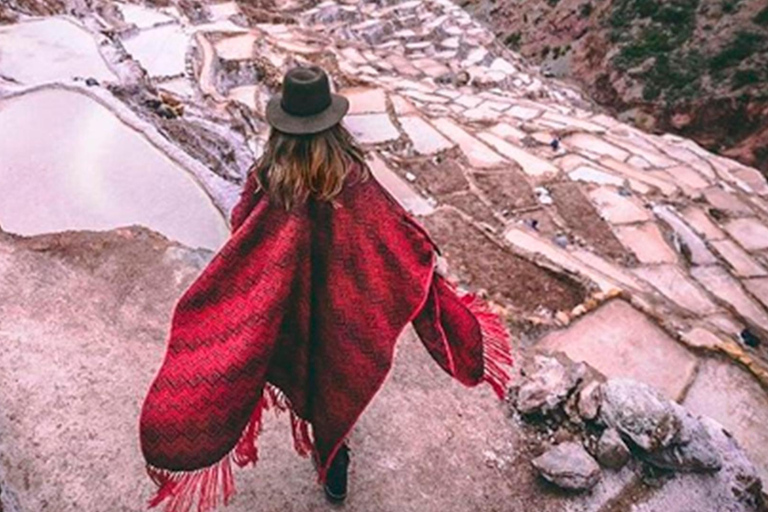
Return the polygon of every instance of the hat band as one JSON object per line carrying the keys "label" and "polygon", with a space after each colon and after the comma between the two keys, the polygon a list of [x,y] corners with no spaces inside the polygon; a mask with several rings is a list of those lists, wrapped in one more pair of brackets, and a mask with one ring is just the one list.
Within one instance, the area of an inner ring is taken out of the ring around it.
{"label": "hat band", "polygon": [[292,99],[286,103],[285,95],[281,101],[281,106],[283,110],[292,115],[303,117],[315,115],[327,109],[332,103],[330,96],[324,97],[325,101],[319,104],[316,100],[311,102],[303,102]]}

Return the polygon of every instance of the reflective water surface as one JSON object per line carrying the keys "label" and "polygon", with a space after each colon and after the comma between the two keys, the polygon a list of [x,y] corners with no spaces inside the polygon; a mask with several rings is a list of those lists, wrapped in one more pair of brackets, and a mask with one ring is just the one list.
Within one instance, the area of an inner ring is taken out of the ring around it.
{"label": "reflective water surface", "polygon": [[186,245],[216,250],[227,239],[229,232],[222,216],[194,179],[136,132],[121,122],[107,109],[87,96],[70,91],[46,90],[0,102],[0,226],[6,231],[28,235],[71,229],[87,229],[104,230],[132,224],[144,225]]}
{"label": "reflective water surface", "polygon": [[60,17],[26,22],[0,27],[0,74],[25,84],[46,83],[63,80],[67,81],[75,77],[103,79],[111,80],[115,78],[100,55],[94,38],[87,32],[69,20]]}

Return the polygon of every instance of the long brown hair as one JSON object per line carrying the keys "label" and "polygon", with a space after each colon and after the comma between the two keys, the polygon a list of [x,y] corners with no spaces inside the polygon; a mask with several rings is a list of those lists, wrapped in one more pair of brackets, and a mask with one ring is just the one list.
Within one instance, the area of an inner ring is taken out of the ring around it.
{"label": "long brown hair", "polygon": [[289,210],[293,205],[302,202],[310,196],[329,201],[341,192],[346,179],[354,166],[360,170],[360,179],[364,180],[368,178],[370,171],[365,161],[365,154],[348,131],[340,123],[329,129],[315,134],[303,135],[292,135],[272,129],[263,154],[255,164],[253,170],[259,186],[265,190],[271,198]]}

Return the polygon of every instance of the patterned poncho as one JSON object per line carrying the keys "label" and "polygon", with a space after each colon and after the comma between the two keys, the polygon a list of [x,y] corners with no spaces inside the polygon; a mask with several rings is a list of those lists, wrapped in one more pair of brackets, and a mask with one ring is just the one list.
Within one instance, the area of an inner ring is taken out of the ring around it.
{"label": "patterned poncho", "polygon": [[159,487],[149,506],[164,504],[167,512],[205,511],[227,502],[233,491],[232,464],[242,467],[257,462],[256,444],[264,409],[289,410],[296,451],[315,458],[321,483],[337,450],[388,375],[399,335],[410,322],[433,359],[450,375],[469,387],[487,381],[502,398],[509,378],[506,367],[512,363],[508,335],[501,322],[476,295],[460,294],[436,269],[437,247],[417,221],[372,177],[360,181],[353,172],[334,202],[311,199],[288,210],[272,202],[250,174],[240,199],[232,213],[230,238],[175,304],[165,358],[145,398],[140,419],[140,440],[148,471]]}

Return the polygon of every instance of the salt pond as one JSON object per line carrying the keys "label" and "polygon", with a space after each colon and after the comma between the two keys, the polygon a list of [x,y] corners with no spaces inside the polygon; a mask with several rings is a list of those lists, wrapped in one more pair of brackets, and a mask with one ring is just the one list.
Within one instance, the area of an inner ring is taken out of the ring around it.
{"label": "salt pond", "polygon": [[0,27],[0,74],[25,84],[36,84],[70,80],[74,77],[90,77],[109,80],[116,79],[100,55],[95,41],[89,33],[67,18],[59,17],[26,22]]}
{"label": "salt pond", "polygon": [[128,23],[135,24],[137,28],[142,29],[148,28],[157,25],[174,22],[175,18],[157,10],[134,4],[117,4],[123,16],[124,20]]}
{"label": "salt pond", "polygon": [[144,69],[152,76],[172,76],[182,74],[185,69],[185,58],[190,39],[181,26],[174,23],[144,30],[137,34],[129,36],[123,39],[123,45],[128,53],[139,62]]}
{"label": "salt pond", "polygon": [[136,132],[121,122],[105,107],[83,94],[61,90],[44,90],[0,102],[0,225],[5,231],[29,235],[73,229],[105,230],[132,224],[143,225],[190,246],[217,250],[230,235],[223,217],[194,179]]}

